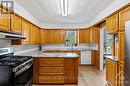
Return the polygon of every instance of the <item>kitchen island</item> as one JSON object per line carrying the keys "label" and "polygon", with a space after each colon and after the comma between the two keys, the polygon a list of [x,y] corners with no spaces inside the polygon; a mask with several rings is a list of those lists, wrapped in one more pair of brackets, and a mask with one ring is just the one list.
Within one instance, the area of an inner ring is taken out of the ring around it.
{"label": "kitchen island", "polygon": [[33,57],[33,83],[36,84],[77,84],[78,82],[78,58],[79,56],[75,53],[40,53],[42,54],[37,54],[33,55],[34,59]]}

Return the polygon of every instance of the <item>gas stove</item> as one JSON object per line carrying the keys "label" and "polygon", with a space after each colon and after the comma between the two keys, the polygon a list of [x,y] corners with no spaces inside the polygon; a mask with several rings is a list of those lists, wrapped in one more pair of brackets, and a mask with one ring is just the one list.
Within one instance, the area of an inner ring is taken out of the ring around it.
{"label": "gas stove", "polygon": [[14,55],[14,48],[10,47],[8,48],[0,48],[0,76],[5,78],[3,79],[4,78],[0,78],[0,86],[31,86],[32,81],[33,65],[33,60],[32,62],[33,58],[30,56],[24,56],[18,55]]}
{"label": "gas stove", "polygon": [[10,66],[11,67],[13,72],[15,72],[15,76],[16,76],[27,69],[28,67],[32,65],[32,57],[30,56],[26,56],[14,55],[14,49],[12,48],[0,48],[0,58],[1,56],[0,61],[0,66]]}
{"label": "gas stove", "polygon": [[16,56],[18,55],[15,56],[11,55],[13,56],[6,57],[0,60],[0,65],[6,65],[15,67],[33,58],[30,56]]}

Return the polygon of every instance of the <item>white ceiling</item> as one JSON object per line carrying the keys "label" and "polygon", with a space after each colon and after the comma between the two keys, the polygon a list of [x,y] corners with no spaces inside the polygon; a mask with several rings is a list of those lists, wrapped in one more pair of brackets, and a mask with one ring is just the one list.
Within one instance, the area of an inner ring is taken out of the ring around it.
{"label": "white ceiling", "polygon": [[47,24],[51,26],[49,27],[53,27],[60,24],[62,25],[65,24],[65,26],[75,25],[79,25],[81,24],[85,26],[85,24],[86,24],[96,17],[96,16],[109,6],[111,4],[116,0],[69,0],[68,16],[66,17],[61,16],[60,8],[59,4],[59,0],[15,0],[16,2],[26,10],[37,20],[42,24]]}

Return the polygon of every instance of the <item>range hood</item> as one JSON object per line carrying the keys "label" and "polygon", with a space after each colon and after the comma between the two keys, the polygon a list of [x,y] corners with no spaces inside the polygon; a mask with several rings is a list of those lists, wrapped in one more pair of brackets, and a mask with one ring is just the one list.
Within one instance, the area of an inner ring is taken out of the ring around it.
{"label": "range hood", "polygon": [[16,40],[25,39],[27,38],[19,34],[13,33],[8,32],[0,31],[0,39],[11,39]]}

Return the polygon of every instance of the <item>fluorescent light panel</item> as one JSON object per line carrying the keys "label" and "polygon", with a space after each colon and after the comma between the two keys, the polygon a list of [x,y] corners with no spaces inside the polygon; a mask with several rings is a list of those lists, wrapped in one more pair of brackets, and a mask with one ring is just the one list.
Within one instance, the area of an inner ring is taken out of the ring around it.
{"label": "fluorescent light panel", "polygon": [[68,2],[70,1],[66,0],[60,0],[60,2],[61,14],[63,16],[67,16],[68,14]]}

